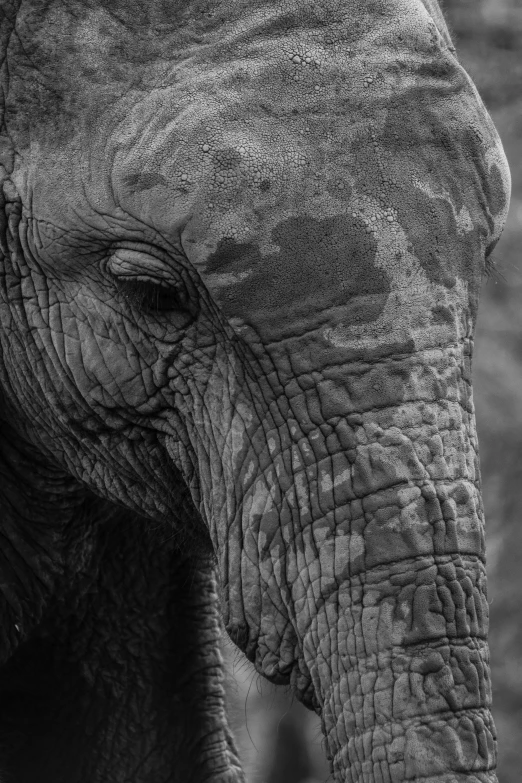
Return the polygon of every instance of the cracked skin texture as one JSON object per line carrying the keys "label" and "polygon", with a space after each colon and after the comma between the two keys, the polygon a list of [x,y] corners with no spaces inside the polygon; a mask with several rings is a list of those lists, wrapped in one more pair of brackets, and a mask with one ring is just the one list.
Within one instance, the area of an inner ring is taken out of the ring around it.
{"label": "cracked skin texture", "polygon": [[[320,713],[335,780],[347,783],[495,783],[496,739],[491,715],[483,511],[471,382],[473,332],[485,259],[500,237],[509,202],[509,172],[498,136],[475,89],[459,62],[435,0],[319,0],[315,2],[64,2],[3,0],[0,149],[2,184],[0,310],[1,469],[0,696],[0,763],[14,782],[239,781],[242,777],[225,716],[217,616],[263,676],[290,685],[300,700]],[[153,298],[136,294],[136,279],[154,288]]]}

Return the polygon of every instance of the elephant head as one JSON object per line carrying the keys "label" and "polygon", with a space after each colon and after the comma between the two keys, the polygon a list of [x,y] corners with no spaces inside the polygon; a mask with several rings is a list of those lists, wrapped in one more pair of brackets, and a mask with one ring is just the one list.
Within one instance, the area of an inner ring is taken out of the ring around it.
{"label": "elephant head", "polygon": [[[86,527],[112,507],[143,525],[169,525],[177,553],[189,553],[196,564],[213,557],[221,615],[230,636],[266,678],[290,685],[301,702],[320,713],[335,780],[350,782],[494,783],[496,777],[488,656],[484,527],[471,380],[472,345],[480,288],[487,260],[503,229],[509,201],[509,172],[499,138],[474,86],[458,61],[436,0],[235,0],[3,0],[2,107],[3,178],[0,378],[3,409],[2,463],[10,481],[3,501],[12,541],[46,540],[30,563],[39,573],[68,558],[65,530],[78,515]],[[47,589],[24,594],[24,580],[1,579],[4,622],[36,628],[58,589],[58,578],[38,579]],[[207,752],[223,759],[203,779],[239,780],[230,739]],[[11,628],[3,628],[4,661],[23,643]],[[122,780],[117,754],[105,780]],[[133,781],[177,779],[163,770],[163,777],[132,777]]]}

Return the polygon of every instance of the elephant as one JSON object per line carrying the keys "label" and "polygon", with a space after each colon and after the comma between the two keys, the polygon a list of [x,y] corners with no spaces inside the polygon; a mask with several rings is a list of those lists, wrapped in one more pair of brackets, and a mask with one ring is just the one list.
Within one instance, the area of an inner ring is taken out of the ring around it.
{"label": "elephant", "polygon": [[0,237],[0,776],[13,783],[237,783],[244,778],[228,718],[220,642],[225,632],[268,681],[287,685],[303,704],[320,715],[331,772],[338,783],[495,783],[496,733],[491,712],[484,522],[472,387],[472,352],[480,289],[505,223],[510,199],[510,172],[497,131],[457,54],[437,0],[1,0]]}

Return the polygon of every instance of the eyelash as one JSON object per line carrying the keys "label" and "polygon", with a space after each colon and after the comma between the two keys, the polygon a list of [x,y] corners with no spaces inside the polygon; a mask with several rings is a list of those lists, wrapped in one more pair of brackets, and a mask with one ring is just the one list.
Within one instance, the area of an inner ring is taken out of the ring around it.
{"label": "eyelash", "polygon": [[150,312],[187,311],[188,307],[187,294],[183,289],[143,280],[130,280],[118,280],[118,285],[123,295],[132,306],[141,310],[146,310]]}

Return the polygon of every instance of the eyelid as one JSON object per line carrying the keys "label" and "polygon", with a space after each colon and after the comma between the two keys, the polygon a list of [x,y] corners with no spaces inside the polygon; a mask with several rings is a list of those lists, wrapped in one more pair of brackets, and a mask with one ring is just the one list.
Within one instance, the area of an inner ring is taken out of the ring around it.
{"label": "eyelid", "polygon": [[152,278],[146,275],[118,275],[116,278],[116,282],[119,288],[124,291],[129,290],[137,291],[141,290],[145,291],[154,288],[169,290],[172,291],[177,290],[181,287],[175,284],[170,284],[166,281],[162,281],[156,277]]}
{"label": "eyelid", "polygon": [[141,250],[133,250],[125,248],[118,248],[111,255],[107,262],[107,268],[112,275],[129,279],[140,278],[144,280],[152,278],[156,279],[159,283],[163,279],[166,285],[173,280],[172,270],[168,268],[164,262],[154,256],[147,253]]}

